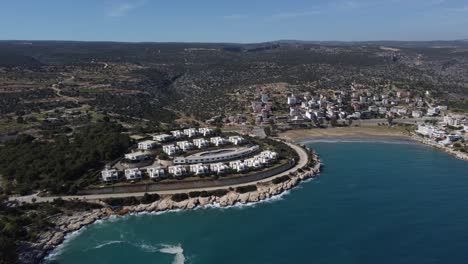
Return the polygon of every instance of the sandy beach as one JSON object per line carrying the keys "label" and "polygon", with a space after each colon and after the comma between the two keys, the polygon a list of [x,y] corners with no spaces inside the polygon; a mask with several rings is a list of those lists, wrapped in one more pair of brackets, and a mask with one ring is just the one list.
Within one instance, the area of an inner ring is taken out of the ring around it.
{"label": "sandy beach", "polygon": [[292,130],[284,132],[279,134],[280,137],[290,141],[299,142],[297,141],[320,139],[390,139],[403,139],[410,140],[409,134],[405,133],[406,131],[397,128],[379,127],[334,127],[336,128],[316,129],[304,129]]}

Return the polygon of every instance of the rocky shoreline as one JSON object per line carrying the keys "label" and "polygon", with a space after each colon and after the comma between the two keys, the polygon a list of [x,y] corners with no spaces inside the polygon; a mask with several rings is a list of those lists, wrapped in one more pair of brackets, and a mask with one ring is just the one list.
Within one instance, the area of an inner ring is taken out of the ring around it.
{"label": "rocky shoreline", "polygon": [[25,242],[21,244],[20,263],[37,263],[42,261],[54,248],[62,243],[65,239],[67,234],[77,231],[84,227],[93,223],[98,220],[103,220],[115,215],[122,215],[149,212],[162,212],[172,210],[186,210],[193,209],[198,207],[203,208],[212,205],[216,205],[220,207],[226,207],[238,204],[243,204],[254,203],[269,199],[295,187],[304,180],[316,177],[320,172],[322,164],[315,153],[311,156],[317,163],[312,167],[299,168],[295,173],[290,174],[288,179],[276,184],[272,181],[265,183],[257,184],[257,190],[243,193],[239,193],[231,189],[224,196],[193,197],[176,203],[172,198],[172,195],[161,196],[159,200],[149,204],[142,204],[134,206],[123,206],[119,211],[114,211],[101,201],[95,201],[104,205],[104,208],[85,212],[78,212],[71,215],[61,215],[53,220],[55,228],[40,234],[37,244]]}
{"label": "rocky shoreline", "polygon": [[417,135],[413,134],[410,137],[414,140],[426,145],[427,145],[445,152],[459,159],[468,161],[468,154],[462,152],[456,151],[448,147],[443,146],[438,144],[434,142]]}

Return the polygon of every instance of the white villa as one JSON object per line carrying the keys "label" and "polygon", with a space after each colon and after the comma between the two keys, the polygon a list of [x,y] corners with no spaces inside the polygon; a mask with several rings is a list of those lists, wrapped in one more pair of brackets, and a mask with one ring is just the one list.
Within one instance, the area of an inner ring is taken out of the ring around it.
{"label": "white villa", "polygon": [[235,171],[240,172],[245,171],[248,167],[245,163],[239,160],[235,161],[233,161],[229,163],[229,167]]}
{"label": "white villa", "polygon": [[209,173],[209,167],[206,165],[200,163],[198,164],[194,164],[189,166],[189,170],[196,175],[204,175]]}
{"label": "white villa", "polygon": [[166,142],[173,139],[174,137],[172,135],[166,134],[162,134],[158,135],[153,135],[153,140],[157,141],[158,142]]}
{"label": "white villa", "polygon": [[259,159],[253,158],[248,159],[244,160],[244,163],[250,168],[252,168],[257,169],[262,167],[263,166],[261,162],[261,161],[257,160]]}
{"label": "white villa", "polygon": [[237,136],[232,136],[228,138],[228,141],[235,145],[237,145],[241,144],[245,142],[245,139],[243,137]]}
{"label": "white villa", "polygon": [[125,172],[125,176],[127,180],[131,181],[136,180],[140,180],[142,177],[142,172],[137,168],[132,168],[130,169],[126,169]]}
{"label": "white villa", "polygon": [[153,148],[157,146],[157,142],[152,140],[144,140],[146,141],[139,142],[138,145],[138,149],[145,150],[153,149]]}
{"label": "white villa", "polygon": [[116,169],[112,169],[106,168],[105,170],[101,171],[101,173],[102,181],[105,183],[111,183],[118,180],[119,176],[118,172]]}
{"label": "white villa", "polygon": [[205,148],[209,146],[209,142],[205,139],[203,138],[193,139],[193,144],[199,149]]}
{"label": "white villa", "polygon": [[164,145],[163,148],[163,153],[164,151],[167,155],[172,156],[176,154],[180,151],[179,147],[172,144],[173,145]]}
{"label": "white villa", "polygon": [[171,131],[172,136],[177,139],[184,137],[186,135],[182,132],[184,131],[177,130],[173,130],[175,131]]}
{"label": "white villa", "polygon": [[225,138],[219,137],[212,137],[211,139],[210,137],[210,142],[214,145],[216,146],[220,146],[226,144],[228,142]]}
{"label": "white villa", "polygon": [[187,172],[187,170],[185,166],[180,165],[177,165],[173,166],[169,166],[168,169],[168,173],[176,177],[185,175]]}
{"label": "white villa", "polygon": [[187,151],[193,149],[194,145],[194,144],[188,141],[180,141],[176,143],[179,148],[183,151]]}
{"label": "white villa", "polygon": [[207,136],[213,134],[214,130],[213,132],[213,129],[209,128],[200,128],[199,127],[198,132],[204,136]]}
{"label": "white villa", "polygon": [[278,153],[272,151],[266,150],[268,151],[262,151],[260,154],[261,157],[266,157],[272,160],[277,160],[278,158]]}
{"label": "white villa", "polygon": [[187,128],[189,129],[184,129],[184,131],[183,131],[185,135],[189,137],[189,138],[194,137],[198,135],[198,132],[196,128]]}
{"label": "white villa", "polygon": [[151,179],[155,179],[160,178],[165,176],[165,172],[163,168],[159,167],[150,167],[146,169],[148,174]]}
{"label": "white villa", "polygon": [[140,151],[136,152],[128,153],[124,155],[125,159],[135,161],[139,161],[144,160],[148,158],[148,154],[144,152]]}
{"label": "white villa", "polygon": [[210,170],[218,174],[225,173],[229,168],[228,166],[223,163],[212,163],[214,164],[210,164]]}

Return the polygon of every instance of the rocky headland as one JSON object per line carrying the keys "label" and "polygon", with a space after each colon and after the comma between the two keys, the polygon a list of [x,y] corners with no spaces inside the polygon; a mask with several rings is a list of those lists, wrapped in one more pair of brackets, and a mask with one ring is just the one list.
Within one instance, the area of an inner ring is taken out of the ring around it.
{"label": "rocky headland", "polygon": [[301,182],[308,179],[316,177],[320,172],[321,168],[321,164],[316,154],[312,154],[312,159],[316,164],[312,166],[306,166],[285,177],[267,182],[263,183],[257,183],[255,191],[239,192],[231,188],[226,190],[225,194],[220,196],[212,195],[205,197],[189,197],[180,201],[175,201],[173,195],[169,195],[161,196],[159,200],[153,202],[148,204],[142,204],[131,206],[124,206],[114,210],[103,201],[93,201],[103,205],[103,208],[84,212],[77,212],[71,215],[60,215],[52,220],[55,225],[53,229],[43,232],[36,243],[22,242],[20,256],[20,263],[37,263],[44,259],[45,256],[66,239],[66,235],[79,230],[84,227],[98,220],[103,220],[116,215],[121,215],[152,212],[162,212],[172,210],[185,210],[197,208],[202,208],[210,206],[228,207],[238,204],[244,204],[255,203],[269,199],[295,187]]}

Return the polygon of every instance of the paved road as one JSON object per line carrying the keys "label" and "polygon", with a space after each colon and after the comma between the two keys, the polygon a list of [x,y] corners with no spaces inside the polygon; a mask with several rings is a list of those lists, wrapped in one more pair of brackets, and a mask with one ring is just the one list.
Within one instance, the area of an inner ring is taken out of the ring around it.
{"label": "paved road", "polygon": [[[294,144],[286,143],[291,147],[298,153],[299,157],[299,162],[292,168],[286,171],[281,173],[261,180],[240,184],[233,185],[219,186],[208,188],[199,188],[187,189],[169,190],[163,191],[149,192],[147,193],[169,194],[173,194],[178,193],[196,191],[209,191],[223,188],[227,188],[232,187],[232,188],[265,182],[268,182],[275,178],[283,176],[296,171],[301,168],[307,165],[308,159],[308,155],[306,151],[302,148]],[[35,199],[35,202],[50,202],[57,198],[61,198],[65,200],[96,200],[110,198],[118,198],[136,196],[134,197],[139,197],[143,196],[146,192],[134,192],[132,193],[125,193],[105,194],[87,195],[65,196],[56,196],[40,197],[35,194],[26,196],[10,197],[9,200],[14,201],[30,203]]]}

